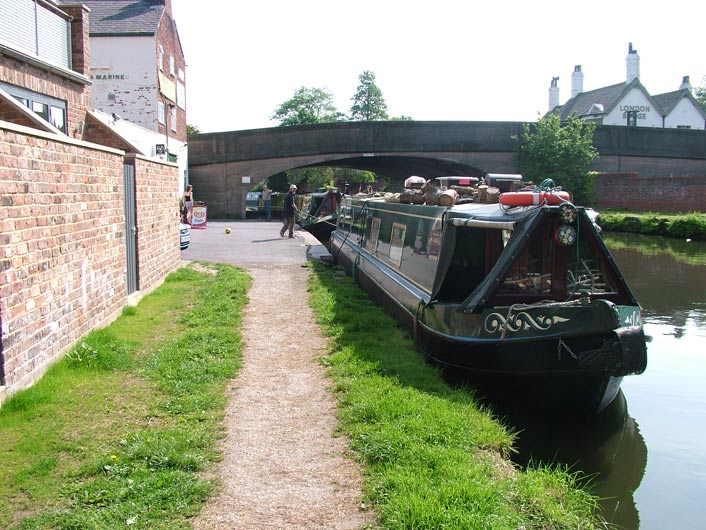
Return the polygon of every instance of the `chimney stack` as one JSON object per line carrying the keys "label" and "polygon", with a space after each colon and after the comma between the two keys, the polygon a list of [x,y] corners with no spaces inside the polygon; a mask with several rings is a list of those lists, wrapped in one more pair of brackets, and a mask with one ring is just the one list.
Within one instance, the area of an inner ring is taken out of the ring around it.
{"label": "chimney stack", "polygon": [[690,82],[689,76],[683,76],[683,79],[681,84],[679,88],[680,90],[687,89],[690,93],[692,90],[692,86]]}
{"label": "chimney stack", "polygon": [[639,79],[640,75],[639,66],[639,56],[636,50],[633,49],[632,43],[629,43],[629,51],[626,60],[626,83],[630,83],[635,79]]}
{"label": "chimney stack", "polygon": [[576,65],[574,71],[572,75],[572,87],[571,98],[575,97],[583,92],[583,74],[581,70],[581,65]]}
{"label": "chimney stack", "polygon": [[560,105],[559,100],[559,96],[560,98],[558,83],[559,77],[553,77],[551,83],[549,91],[549,112]]}

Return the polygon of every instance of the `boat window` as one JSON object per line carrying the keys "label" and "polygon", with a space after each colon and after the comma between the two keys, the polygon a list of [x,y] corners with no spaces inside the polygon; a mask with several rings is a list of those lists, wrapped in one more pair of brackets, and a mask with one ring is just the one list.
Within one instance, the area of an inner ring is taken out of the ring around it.
{"label": "boat window", "polygon": [[407,226],[399,223],[393,223],[390,242],[389,255],[390,259],[399,267],[401,263]]}
{"label": "boat window", "polygon": [[554,241],[552,237],[547,237],[549,227],[543,227],[535,231],[534,235],[511,266],[502,283],[499,294],[524,293],[550,293],[552,286],[552,273],[554,258]]}
{"label": "boat window", "polygon": [[578,241],[569,254],[569,261],[567,267],[567,291],[571,294],[577,293],[586,294],[603,294],[614,293],[619,290],[613,281],[613,276],[609,273],[611,269],[602,252],[598,252],[588,237],[581,237],[587,234],[579,233]]}
{"label": "boat window", "polygon": [[501,236],[501,231],[494,229],[488,229],[463,227],[457,228],[456,241],[452,259],[438,295],[438,300],[453,302],[460,302],[467,298],[485,278],[486,272],[494,263],[494,259],[490,259],[491,255],[496,257],[499,252],[495,247],[500,246]]}
{"label": "boat window", "polygon": [[568,246],[561,246],[554,235],[559,223],[551,216],[547,216],[542,222],[510,267],[502,282],[497,294],[502,295],[539,295],[556,299],[565,299],[575,294],[587,294],[598,295],[617,292],[609,272],[610,268],[602,253],[594,243],[594,238],[586,228],[582,228],[575,243]]}
{"label": "boat window", "polygon": [[502,244],[503,248],[506,246],[512,235],[512,231],[510,230],[502,230]]}
{"label": "boat window", "polygon": [[373,217],[371,222],[370,229],[370,233],[369,237],[367,241],[367,247],[371,253],[375,254],[377,250],[379,234],[380,230],[381,219],[378,217]]}

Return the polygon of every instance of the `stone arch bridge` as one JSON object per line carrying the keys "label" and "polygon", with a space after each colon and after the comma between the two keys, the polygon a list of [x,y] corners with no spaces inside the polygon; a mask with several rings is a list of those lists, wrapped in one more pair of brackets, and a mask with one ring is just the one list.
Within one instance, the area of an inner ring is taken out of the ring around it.
{"label": "stone arch bridge", "polygon": [[[519,173],[518,138],[524,128],[522,122],[443,122],[387,121],[383,122],[348,122],[199,134],[189,136],[189,182],[194,186],[196,200],[207,202],[209,215],[245,218],[245,195],[253,186],[271,176],[286,170],[318,166],[334,166],[368,170],[393,179],[402,179],[411,175],[430,177],[445,175],[483,176],[488,173]],[[593,167],[596,171],[612,173],[635,173],[643,177],[706,175],[706,131],[598,126],[593,142],[600,154]]]}

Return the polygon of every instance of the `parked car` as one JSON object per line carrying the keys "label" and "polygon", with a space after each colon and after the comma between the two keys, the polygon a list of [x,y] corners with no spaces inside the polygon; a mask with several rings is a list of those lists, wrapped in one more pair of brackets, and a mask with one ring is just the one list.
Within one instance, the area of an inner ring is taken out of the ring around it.
{"label": "parked car", "polygon": [[260,210],[260,205],[259,201],[260,201],[261,192],[252,192],[246,192],[246,212],[248,212],[257,214]]}
{"label": "parked car", "polygon": [[180,223],[180,246],[181,250],[188,248],[190,244],[190,225],[184,223]]}

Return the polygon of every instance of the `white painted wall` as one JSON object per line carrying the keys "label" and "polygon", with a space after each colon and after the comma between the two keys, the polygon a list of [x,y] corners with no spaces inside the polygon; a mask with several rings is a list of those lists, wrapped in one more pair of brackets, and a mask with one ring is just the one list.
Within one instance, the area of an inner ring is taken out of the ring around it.
{"label": "white painted wall", "polygon": [[639,88],[632,88],[625,96],[605,117],[603,121],[603,125],[611,125],[626,126],[627,122],[627,117],[626,112],[629,110],[638,110],[637,126],[642,127],[657,127],[661,128],[663,125],[661,112],[646,96]]}
{"label": "white painted wall", "polygon": [[665,117],[665,128],[677,128],[680,126],[687,126],[693,129],[702,129],[706,128],[705,119],[698,111],[692,102],[686,98],[682,98],[672,111]]}
{"label": "white painted wall", "polygon": [[[151,130],[157,130],[157,108],[159,93],[157,77],[156,38],[147,36],[143,37],[130,36],[130,37],[90,37],[91,73],[92,84],[91,91],[91,108],[111,114],[115,112],[124,119]],[[109,99],[109,94],[115,94],[115,100]]]}

